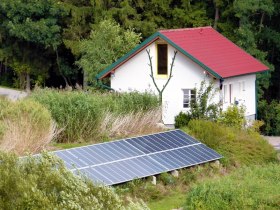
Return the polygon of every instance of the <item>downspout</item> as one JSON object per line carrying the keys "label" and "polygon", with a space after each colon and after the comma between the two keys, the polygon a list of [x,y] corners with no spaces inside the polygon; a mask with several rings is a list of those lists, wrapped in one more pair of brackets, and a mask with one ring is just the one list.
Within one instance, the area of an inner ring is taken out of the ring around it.
{"label": "downspout", "polygon": [[101,87],[103,89],[114,91],[116,91],[114,89],[102,83],[102,81],[96,77],[96,80],[97,86]]}
{"label": "downspout", "polygon": [[257,79],[257,75],[256,73],[255,86],[255,120],[257,120],[257,115],[258,117],[257,113],[258,109],[257,110],[258,104],[258,95],[257,90],[258,90],[257,86],[258,84]]}

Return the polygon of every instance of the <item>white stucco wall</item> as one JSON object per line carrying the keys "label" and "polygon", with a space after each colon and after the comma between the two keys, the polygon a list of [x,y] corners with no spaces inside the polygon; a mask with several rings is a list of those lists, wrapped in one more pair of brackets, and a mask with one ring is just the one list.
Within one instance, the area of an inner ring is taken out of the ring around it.
{"label": "white stucco wall", "polygon": [[[218,88],[219,80],[215,80],[211,77],[207,77],[204,69],[182,54],[178,52],[174,65],[173,72],[173,76],[170,81],[163,94],[163,120],[165,124],[174,124],[174,117],[181,111],[187,111],[183,107],[183,89],[192,89],[196,87],[199,88],[201,81],[205,80],[208,81],[213,80]],[[150,76],[150,68],[148,65],[149,62],[147,53],[144,49],[118,68],[115,71],[111,76],[111,87],[117,91],[123,92],[126,91],[132,91],[136,90],[142,92],[148,91],[157,94],[157,92]],[[255,75],[249,75],[247,76],[225,79],[224,84],[234,83],[241,81],[246,81],[246,90],[243,97],[245,105],[248,106],[246,114],[255,114]],[[164,85],[168,78],[160,78],[156,76],[156,45],[153,43],[145,49],[151,50],[155,78],[157,83],[160,88]],[[168,48],[168,58],[169,68],[175,49],[169,45]],[[218,92],[214,100],[218,101],[220,97]],[[238,94],[237,89],[233,94]],[[229,104],[225,104],[225,109]],[[237,85],[233,85],[234,88],[238,86]],[[239,96],[235,98],[239,98]]]}
{"label": "white stucco wall", "polygon": [[[256,113],[256,98],[255,85],[256,75],[254,74],[249,74],[251,75],[247,75],[229,78],[224,80],[223,86],[224,85],[226,85],[228,88],[231,83],[233,85],[233,91],[232,96],[234,102],[234,100],[238,101],[239,106],[240,105],[244,105],[246,109],[245,111],[245,115],[248,116],[255,115]],[[224,110],[230,105],[229,101],[228,101],[223,104],[223,108]],[[229,87],[228,89],[227,87],[228,91],[229,91]],[[244,88],[243,86],[244,83]]]}

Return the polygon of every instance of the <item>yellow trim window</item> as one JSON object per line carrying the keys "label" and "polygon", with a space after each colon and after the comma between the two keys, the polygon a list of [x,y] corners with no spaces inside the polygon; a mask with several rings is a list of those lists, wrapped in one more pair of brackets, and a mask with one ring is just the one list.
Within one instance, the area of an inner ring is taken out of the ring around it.
{"label": "yellow trim window", "polygon": [[168,45],[166,44],[157,44],[157,75],[167,75],[168,73]]}

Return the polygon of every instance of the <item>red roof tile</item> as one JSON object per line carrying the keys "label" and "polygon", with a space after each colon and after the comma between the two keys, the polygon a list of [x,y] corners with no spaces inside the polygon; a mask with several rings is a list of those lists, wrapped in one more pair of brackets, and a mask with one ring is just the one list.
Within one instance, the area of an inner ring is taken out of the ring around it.
{"label": "red roof tile", "polygon": [[247,74],[264,71],[269,69],[269,68],[253,57],[240,48],[232,42],[219,33],[211,27],[201,27],[199,28],[188,28],[184,29],[164,30],[158,31],[163,35],[196,59],[203,64],[224,78],[234,76]]}

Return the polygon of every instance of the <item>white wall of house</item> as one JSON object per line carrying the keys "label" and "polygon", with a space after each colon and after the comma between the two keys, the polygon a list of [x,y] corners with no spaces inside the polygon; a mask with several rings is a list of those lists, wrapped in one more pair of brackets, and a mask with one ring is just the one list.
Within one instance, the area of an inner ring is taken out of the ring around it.
{"label": "white wall of house", "polygon": [[[246,109],[245,111],[245,115],[251,118],[256,114],[256,93],[255,84],[256,76],[255,74],[252,74],[248,75],[233,77],[225,79],[223,85],[224,85],[223,96],[224,94],[223,107],[224,111],[230,104],[230,86],[231,84],[232,91],[231,102],[233,103],[237,100],[239,105],[244,105]],[[225,94],[224,90],[225,91],[226,89],[227,93]]]}
{"label": "white wall of house", "polygon": [[[199,88],[201,81],[205,80],[208,81],[213,80],[218,88],[219,84],[219,80],[215,80],[211,77],[206,76],[204,69],[181,53],[179,51],[174,62],[173,75],[163,94],[163,120],[165,124],[174,124],[174,117],[179,114],[180,111],[187,111],[187,108],[183,108],[183,89],[192,89],[196,87]],[[136,90],[142,92],[148,91],[157,94],[157,92],[150,76],[150,68],[148,65],[149,62],[147,53],[144,48],[142,51],[137,54],[115,70],[114,74],[111,74],[111,87],[115,90],[121,92],[135,91]],[[255,75],[246,75],[248,76],[237,77],[225,79],[224,85],[232,84],[234,89],[233,94],[234,94],[233,98],[244,100],[245,101],[239,101],[248,106],[246,114],[250,115],[255,113]],[[152,42],[146,49],[150,49],[156,82],[160,88],[165,84],[168,78],[163,76],[156,75],[157,68],[156,63],[157,58],[156,55],[156,44]],[[241,81],[245,81],[245,91],[241,91],[243,97],[239,97],[239,94],[236,83]],[[168,65],[170,71],[170,64],[175,50],[172,46],[168,45]],[[220,94],[218,92],[214,100],[218,102],[220,98]],[[228,107],[229,102],[224,104],[224,108]]]}

